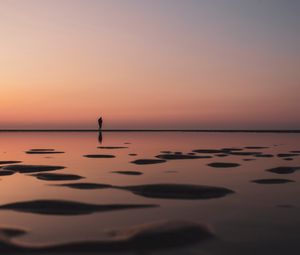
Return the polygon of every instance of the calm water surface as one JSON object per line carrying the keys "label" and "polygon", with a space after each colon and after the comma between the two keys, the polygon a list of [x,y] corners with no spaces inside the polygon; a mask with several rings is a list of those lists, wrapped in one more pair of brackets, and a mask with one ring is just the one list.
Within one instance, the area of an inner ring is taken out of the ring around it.
{"label": "calm water surface", "polygon": [[[43,215],[5,210],[0,210],[0,227],[10,227],[28,230],[27,234],[16,239],[20,243],[35,245],[90,240],[100,240],[104,238],[106,231],[161,220],[185,220],[201,222],[210,225],[216,235],[214,239],[191,246],[154,252],[156,254],[295,254],[300,247],[299,241],[300,231],[300,171],[289,174],[276,174],[264,170],[282,166],[300,166],[300,155],[289,161],[276,155],[300,149],[300,134],[200,133],[103,133],[103,142],[99,143],[97,133],[0,133],[0,161],[9,160],[20,160],[22,164],[43,165],[59,165],[67,168],[52,173],[67,173],[80,175],[86,178],[78,181],[51,181],[39,180],[29,174],[16,173],[10,176],[0,176],[0,204],[43,199],[56,199],[98,204],[130,203],[137,204],[156,204],[160,207],[103,212],[74,216]],[[82,190],[53,186],[53,184],[72,183],[75,182],[89,182],[123,186],[143,184],[169,183],[206,185],[228,188],[236,192],[224,197],[204,200],[162,199],[146,198],[125,190],[115,189]],[[208,159],[172,160],[159,164],[137,165],[130,162],[137,159],[153,159],[162,151],[189,153],[196,149],[219,149],[229,147],[242,148],[246,146],[264,146],[268,149],[244,149],[244,151],[258,151],[275,156],[271,158],[259,158],[252,156],[235,156],[219,157],[214,154],[198,154],[214,156]],[[250,182],[254,179],[282,178],[291,180],[295,182],[279,184],[259,184]],[[64,154],[28,154],[24,152],[34,148],[50,148],[65,152]],[[228,168],[214,168],[206,165],[213,162],[222,162],[239,163],[240,167]],[[115,158],[96,159],[82,157],[86,154],[114,154]],[[114,171],[140,171],[142,175],[124,175],[112,173]],[[96,146],[128,146],[124,149],[100,149]],[[243,161],[249,158],[256,160],[250,161]],[[131,152],[138,156],[130,156]]]}

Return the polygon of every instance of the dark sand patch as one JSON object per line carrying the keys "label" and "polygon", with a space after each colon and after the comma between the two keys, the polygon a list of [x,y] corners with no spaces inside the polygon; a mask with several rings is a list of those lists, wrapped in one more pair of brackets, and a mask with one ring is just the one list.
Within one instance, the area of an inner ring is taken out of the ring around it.
{"label": "dark sand patch", "polygon": [[66,152],[61,151],[27,151],[24,153],[29,154],[62,154]]}
{"label": "dark sand patch", "polygon": [[300,151],[296,150],[297,151],[289,151],[292,153],[300,153]]}
{"label": "dark sand patch", "polygon": [[216,168],[231,168],[240,166],[240,164],[236,163],[219,162],[218,162],[215,162],[207,164],[208,166]]}
{"label": "dark sand patch", "polygon": [[242,156],[255,156],[263,153],[261,152],[227,152],[231,155]]}
{"label": "dark sand patch", "polygon": [[113,188],[113,186],[108,184],[89,183],[88,183],[71,183],[67,184],[63,184],[53,185],[54,186],[59,186],[72,188],[77,189],[89,190],[96,189],[100,189]]}
{"label": "dark sand patch", "polygon": [[258,180],[253,180],[252,182],[260,184],[282,184],[287,183],[294,182],[293,180],[283,179],[256,179]]}
{"label": "dark sand patch", "polygon": [[129,142],[124,142],[124,144],[132,144]]}
{"label": "dark sand patch", "polygon": [[128,209],[146,208],[151,207],[155,207],[158,205],[148,204],[108,204],[102,205],[83,203],[70,201],[58,200],[32,200],[34,201],[29,201],[12,203],[3,205],[0,206],[0,210],[11,210],[19,212],[39,214],[52,215],[78,215],[89,214],[97,212],[101,212],[117,210]]}
{"label": "dark sand patch", "polygon": [[225,196],[229,194],[234,193],[233,191],[226,188],[220,187],[206,186],[198,185],[176,184],[150,184],[146,185],[142,185],[122,187],[119,188],[127,190],[137,195],[151,198],[174,199],[204,199],[219,198]]}
{"label": "dark sand patch", "polygon": [[218,153],[223,153],[224,151],[225,150],[213,149],[196,149],[198,150],[193,150],[193,152],[200,153],[213,153],[211,154]]}
{"label": "dark sand patch", "polygon": [[125,149],[129,147],[115,146],[99,146],[96,148],[103,149]]}
{"label": "dark sand patch", "polygon": [[157,155],[156,157],[161,159],[168,160],[172,160],[189,159],[194,159],[207,158],[211,158],[211,156],[200,156],[192,155],[176,154],[159,154],[161,155]]}
{"label": "dark sand patch", "polygon": [[262,158],[271,158],[275,156],[271,154],[257,154],[259,155],[255,155],[255,157]]}
{"label": "dark sand patch", "polygon": [[137,154],[133,153],[131,153],[127,155],[131,156],[137,156]]}
{"label": "dark sand patch", "polygon": [[281,153],[276,155],[278,156],[276,157],[291,157],[300,156],[299,154],[293,153]]}
{"label": "dark sand patch", "polygon": [[196,155],[196,153],[192,152],[186,154],[190,155]]}
{"label": "dark sand patch", "polygon": [[282,158],[283,160],[290,161],[295,160],[292,158]]}
{"label": "dark sand patch", "polygon": [[77,175],[69,174],[65,174],[47,173],[37,173],[39,174],[35,174],[31,175],[34,176],[38,179],[48,181],[56,181],[73,180],[78,180],[84,178],[84,177]]}
{"label": "dark sand patch", "polygon": [[247,149],[267,149],[270,147],[256,146],[247,146],[243,148]]}
{"label": "dark sand patch", "polygon": [[107,231],[106,231],[104,240],[94,241],[86,241],[80,242],[64,243],[53,245],[29,246],[10,240],[12,238],[26,233],[25,231],[12,229],[0,229],[0,244],[1,250],[13,252],[15,254],[16,252],[39,253],[76,253],[85,254],[88,252],[134,252],[138,254],[150,251],[180,247],[192,245],[214,237],[214,235],[210,227],[201,223],[189,221],[160,221],[158,222],[152,222],[130,227]]}
{"label": "dark sand patch", "polygon": [[226,154],[217,154],[214,156],[221,157],[226,157],[230,155]]}
{"label": "dark sand patch", "polygon": [[90,154],[86,155],[83,155],[83,157],[92,158],[115,158],[115,156],[113,155],[97,154]]}
{"label": "dark sand patch", "polygon": [[162,151],[159,153],[168,154],[173,153],[170,151]]}
{"label": "dark sand patch", "polygon": [[17,245],[12,243],[11,240],[17,237],[27,234],[27,233],[25,230],[13,228],[3,227],[1,227],[0,230],[0,250],[1,254],[13,254],[11,253],[12,251],[14,255],[16,253],[14,252],[18,252],[22,249]]}
{"label": "dark sand patch", "polygon": [[41,149],[40,148],[38,149],[30,149],[29,151],[43,152],[44,151],[55,151],[55,149],[43,149],[45,148]]}
{"label": "dark sand patch", "polygon": [[242,160],[245,161],[253,161],[257,159],[252,158],[246,158]]}
{"label": "dark sand patch", "polygon": [[113,188],[117,189],[126,190],[135,194],[138,195],[150,198],[175,199],[202,199],[219,198],[235,192],[227,188],[199,185],[177,184],[149,184],[133,186],[114,186],[105,184],[89,183],[74,183],[72,184],[68,184],[54,185],[57,186],[61,186],[68,187],[76,189],[98,189]]}
{"label": "dark sand patch", "polygon": [[60,151],[55,151],[55,149],[31,149],[27,151],[24,153],[31,154],[61,154],[66,152]]}
{"label": "dark sand patch", "polygon": [[21,161],[0,161],[0,165],[9,164],[15,164],[23,162]]}
{"label": "dark sand patch", "polygon": [[214,237],[212,230],[206,225],[200,223],[188,221],[172,221],[164,220],[166,221],[161,221],[143,224],[142,225],[130,227],[123,229],[111,231],[111,236],[118,240],[124,240],[124,237],[127,243],[130,243],[129,247],[134,250],[151,250],[164,249],[173,247],[190,245],[210,238]]}
{"label": "dark sand patch", "polygon": [[224,148],[220,149],[224,152],[233,151],[241,151],[244,149],[242,148],[237,148],[233,147],[231,148]]}
{"label": "dark sand patch", "polygon": [[141,165],[152,164],[156,164],[168,162],[166,160],[160,159],[139,159],[137,160],[129,162],[131,163]]}
{"label": "dark sand patch", "polygon": [[0,168],[0,176],[7,176],[15,174],[15,172],[10,170],[1,170]]}
{"label": "dark sand patch", "polygon": [[274,168],[269,169],[265,170],[273,173],[282,174],[289,174],[293,173],[298,170],[300,170],[300,167],[277,167],[275,168]]}
{"label": "dark sand patch", "polygon": [[143,173],[142,172],[134,171],[113,171],[112,173],[122,174],[127,175],[142,175]]}
{"label": "dark sand patch", "polygon": [[[16,237],[21,236],[27,233],[27,231],[19,229],[11,228],[0,228],[0,233],[4,235],[4,236],[8,238],[12,238]],[[1,239],[0,237],[0,241],[1,243]],[[0,246],[1,248],[1,244]]]}
{"label": "dark sand patch", "polygon": [[2,168],[5,170],[9,170],[21,173],[29,173],[38,172],[51,171],[60,170],[65,168],[64,166],[60,166],[42,165],[9,165]]}

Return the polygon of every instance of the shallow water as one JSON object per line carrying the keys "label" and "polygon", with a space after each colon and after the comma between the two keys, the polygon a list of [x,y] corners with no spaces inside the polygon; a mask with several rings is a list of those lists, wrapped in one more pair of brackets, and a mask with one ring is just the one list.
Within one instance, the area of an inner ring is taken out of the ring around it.
{"label": "shallow water", "polygon": [[[154,204],[158,207],[139,208],[100,212],[80,215],[48,215],[8,210],[0,210],[0,228],[7,227],[27,230],[28,234],[15,238],[18,243],[33,245],[67,243],[76,241],[99,240],[107,239],[107,231],[163,220],[187,220],[208,224],[213,230],[215,238],[192,245],[156,251],[152,254],[292,254],[299,248],[300,222],[299,214],[300,210],[300,170],[289,174],[278,174],[265,170],[278,167],[300,167],[300,156],[292,156],[292,161],[276,155],[300,150],[300,134],[242,133],[188,133],[182,132],[142,133],[116,133],[104,132],[102,136],[103,142],[99,143],[97,133],[49,133],[37,132],[35,133],[0,133],[0,161],[23,161],[19,164],[63,166],[67,167],[50,173],[79,175],[85,178],[78,180],[46,180],[38,179],[31,173],[16,173],[12,175],[0,176],[0,205],[35,200],[64,200],[95,204]],[[82,182],[106,184],[118,187],[147,184],[185,184],[202,185],[227,188],[235,192],[218,198],[206,199],[152,198],[135,194],[129,190],[117,188],[95,189],[74,189],[54,184],[81,183]],[[218,149],[223,148],[242,148],[244,152],[258,152],[275,155],[272,157],[258,157],[254,155],[239,155],[238,150],[224,157],[214,153],[194,153],[198,156],[211,156],[211,158],[173,159],[154,164],[134,164],[133,161],[140,159],[154,159],[164,151],[187,155],[195,150]],[[27,150],[44,148],[66,153],[36,154],[27,154]],[[295,181],[274,184],[253,182],[254,180],[275,178]],[[216,163],[239,163],[234,167],[212,167],[207,164]],[[114,155],[114,158],[88,158],[83,155]],[[119,171],[132,171],[143,173],[139,175],[115,173]],[[124,254],[136,253],[124,251]],[[97,148],[99,146],[110,148]],[[250,161],[243,159],[256,159]]]}

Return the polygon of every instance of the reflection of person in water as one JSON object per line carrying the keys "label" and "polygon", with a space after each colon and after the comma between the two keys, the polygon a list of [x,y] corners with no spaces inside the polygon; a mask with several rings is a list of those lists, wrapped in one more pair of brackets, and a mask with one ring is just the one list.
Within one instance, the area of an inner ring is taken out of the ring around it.
{"label": "reflection of person in water", "polygon": [[98,126],[99,130],[98,141],[101,145],[102,143],[102,125],[103,121],[101,116],[98,120]]}
{"label": "reflection of person in water", "polygon": [[102,125],[103,121],[101,116],[98,120],[99,131],[100,130],[102,130]]}
{"label": "reflection of person in water", "polygon": [[102,144],[102,140],[103,140],[102,136],[102,132],[100,130],[99,132],[98,137],[98,141],[101,145]]}

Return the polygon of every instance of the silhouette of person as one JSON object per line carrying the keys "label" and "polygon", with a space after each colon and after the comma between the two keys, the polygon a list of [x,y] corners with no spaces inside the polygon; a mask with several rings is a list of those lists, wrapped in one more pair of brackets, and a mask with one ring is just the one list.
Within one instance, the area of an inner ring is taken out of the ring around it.
{"label": "silhouette of person", "polygon": [[103,121],[101,116],[98,120],[99,131],[100,130],[102,130],[102,125]]}

